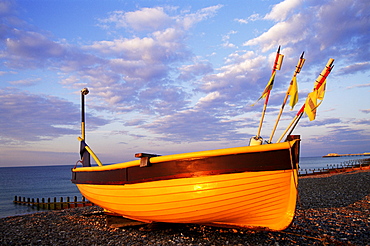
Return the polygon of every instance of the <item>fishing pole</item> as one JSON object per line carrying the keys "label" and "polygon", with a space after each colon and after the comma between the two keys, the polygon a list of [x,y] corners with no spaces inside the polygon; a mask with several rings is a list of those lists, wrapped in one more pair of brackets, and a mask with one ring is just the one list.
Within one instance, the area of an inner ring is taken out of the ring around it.
{"label": "fishing pole", "polygon": [[[295,127],[296,127],[304,112],[309,113],[315,116],[316,112],[316,108],[320,105],[321,101],[318,105],[316,102],[311,102],[312,98],[310,96],[311,93],[317,93],[317,92],[325,83],[327,77],[330,73],[334,66],[333,65],[334,59],[330,58],[325,67],[320,74],[316,80],[314,84],[314,88],[312,92],[307,96],[306,103],[302,105],[301,109],[298,112],[284,132],[280,137],[277,142],[277,143],[281,141],[284,136],[289,130],[292,126],[294,123],[294,126],[290,132],[291,133]],[[312,99],[316,100],[317,99],[317,95]],[[308,105],[307,107],[305,106]]]}
{"label": "fishing pole", "polygon": [[301,70],[304,64],[305,60],[303,57],[304,55],[304,51],[301,55],[295,70],[294,74],[287,91],[282,105],[274,126],[269,139],[267,143],[271,143],[277,127],[285,106],[289,95],[291,96],[291,103],[292,109],[298,100],[298,93],[296,77],[297,75]]}
{"label": "fishing pole", "polygon": [[280,70],[284,56],[280,53],[280,49],[281,47],[279,45],[276,55],[272,71],[272,74],[268,83],[263,92],[261,97],[258,100],[264,97],[265,97],[265,100],[259,125],[258,129],[257,134],[256,136],[251,138],[250,143],[250,145],[258,145],[262,144],[262,137],[261,139],[260,134],[262,127],[262,126],[268,103],[271,90],[273,86],[274,81],[276,72],[276,70]]}

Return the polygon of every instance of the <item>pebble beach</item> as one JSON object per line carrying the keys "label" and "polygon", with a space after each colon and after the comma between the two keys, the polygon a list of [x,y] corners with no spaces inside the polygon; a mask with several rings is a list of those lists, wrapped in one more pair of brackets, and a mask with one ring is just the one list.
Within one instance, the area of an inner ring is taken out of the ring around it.
{"label": "pebble beach", "polygon": [[95,206],[54,211],[39,212],[33,214],[2,218],[0,220],[0,245],[370,245],[370,169],[366,170],[358,170],[337,174],[318,175],[307,177],[301,177],[299,181],[299,201],[297,207],[296,216],[292,224],[288,229],[279,232],[269,231],[258,231],[243,229],[231,229],[189,224],[147,224],[122,228],[112,228],[106,225],[106,218],[101,208]]}

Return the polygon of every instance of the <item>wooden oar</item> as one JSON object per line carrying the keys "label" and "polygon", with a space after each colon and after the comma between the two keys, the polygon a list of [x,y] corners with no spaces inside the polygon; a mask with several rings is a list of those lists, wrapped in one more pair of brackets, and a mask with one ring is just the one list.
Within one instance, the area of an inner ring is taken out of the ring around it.
{"label": "wooden oar", "polygon": [[268,141],[268,143],[271,143],[275,132],[280,119],[287,101],[289,94],[290,96],[291,87],[293,86],[294,80],[297,75],[301,70],[304,64],[305,60],[303,57],[304,55],[304,51],[301,55],[295,70],[294,74],[287,91],[281,107],[280,111],[278,115],[274,126],[272,132]]}
{"label": "wooden oar", "polygon": [[[330,58],[325,67],[320,74],[316,80],[315,83],[313,91],[318,91],[325,81],[327,77],[330,73],[332,69],[334,66],[333,65],[334,59]],[[302,116],[303,115],[306,103],[305,103],[298,112],[284,132],[277,141],[278,144],[293,125],[295,125],[294,126],[290,132],[291,133],[294,129],[298,123],[298,122]]]}

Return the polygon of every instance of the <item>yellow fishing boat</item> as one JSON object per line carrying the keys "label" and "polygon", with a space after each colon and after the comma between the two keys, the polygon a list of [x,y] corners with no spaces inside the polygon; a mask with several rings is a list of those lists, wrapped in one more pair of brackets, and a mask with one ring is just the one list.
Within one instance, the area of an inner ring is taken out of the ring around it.
{"label": "yellow fishing boat", "polygon": [[[137,160],[117,164],[103,165],[91,149],[85,142],[84,121],[84,106],[82,112],[82,119],[81,156],[82,167],[75,167],[72,171],[72,182],[76,184],[81,193],[90,201],[105,209],[130,219],[146,222],[192,223],[208,225],[232,227],[242,227],[259,229],[282,230],[288,227],[294,218],[297,198],[297,173],[299,158],[300,141],[299,136],[289,136],[285,142],[279,143],[221,149],[162,156],[143,153],[136,154]],[[90,166],[90,154],[94,159],[98,166]],[[82,105],[88,92],[85,88],[82,92]]]}
{"label": "yellow fishing boat", "polygon": [[255,228],[265,228],[273,230],[282,230],[288,227],[292,221],[295,213],[297,193],[297,171],[299,156],[299,139],[294,139],[283,143],[215,150],[165,156],[152,157],[143,153],[141,160],[103,166],[74,168],[72,182],[76,184],[82,194],[90,201],[106,209],[131,219],[146,222],[191,223],[221,226],[233,226]]}

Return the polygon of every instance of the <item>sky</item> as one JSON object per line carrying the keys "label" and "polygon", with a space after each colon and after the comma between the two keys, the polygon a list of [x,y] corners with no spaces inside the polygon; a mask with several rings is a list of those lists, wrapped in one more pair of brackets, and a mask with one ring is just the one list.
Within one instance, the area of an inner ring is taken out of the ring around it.
{"label": "sky", "polygon": [[111,0],[101,1],[79,0],[52,1],[40,0],[0,0],[0,166],[74,165],[79,159],[79,144],[81,112],[81,89],[87,87],[91,93],[86,96],[86,141],[104,164],[133,160],[135,153],[143,152],[163,155],[213,149],[246,146],[257,132],[263,106],[263,99],[251,107],[261,95],[270,77],[278,45],[284,57],[281,69],[277,72],[260,135],[268,140],[299,58],[303,50],[306,61],[298,76],[299,101],[293,110],[286,105],[273,141],[277,140],[303,104],[315,81],[329,59],[334,59],[334,68],[328,77],[325,98],[317,110],[316,120],[311,121],[304,115],[292,133],[301,135],[301,156],[320,156],[330,153],[362,153],[370,151],[370,2],[365,0],[289,0],[233,1],[195,0],[185,1],[165,0],[149,1]]}

